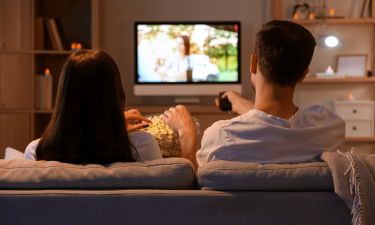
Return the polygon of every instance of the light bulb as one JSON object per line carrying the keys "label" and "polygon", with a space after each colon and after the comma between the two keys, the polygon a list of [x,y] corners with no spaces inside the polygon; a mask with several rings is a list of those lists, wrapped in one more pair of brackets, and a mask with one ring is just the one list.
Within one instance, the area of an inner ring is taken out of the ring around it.
{"label": "light bulb", "polygon": [[324,42],[327,47],[333,48],[338,46],[339,42],[338,38],[335,36],[332,35],[328,36],[324,38]]}

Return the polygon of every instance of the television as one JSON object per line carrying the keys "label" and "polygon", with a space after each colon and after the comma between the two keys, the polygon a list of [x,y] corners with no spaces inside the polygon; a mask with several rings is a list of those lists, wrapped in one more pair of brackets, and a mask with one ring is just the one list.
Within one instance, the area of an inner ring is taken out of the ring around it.
{"label": "television", "polygon": [[231,90],[235,90],[241,93],[240,52],[240,22],[234,21],[230,21],[220,22],[217,21],[213,22],[135,22],[135,84],[134,89],[135,95],[142,96],[167,96],[194,96],[217,95],[220,91]]}

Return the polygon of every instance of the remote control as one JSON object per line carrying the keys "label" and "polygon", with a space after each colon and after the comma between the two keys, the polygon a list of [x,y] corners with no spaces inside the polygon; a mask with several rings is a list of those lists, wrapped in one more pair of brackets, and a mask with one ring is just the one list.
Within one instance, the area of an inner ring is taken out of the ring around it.
{"label": "remote control", "polygon": [[232,105],[230,101],[229,101],[227,97],[224,97],[223,99],[222,95],[226,92],[220,92],[219,95],[219,107],[221,111],[231,111],[232,109]]}

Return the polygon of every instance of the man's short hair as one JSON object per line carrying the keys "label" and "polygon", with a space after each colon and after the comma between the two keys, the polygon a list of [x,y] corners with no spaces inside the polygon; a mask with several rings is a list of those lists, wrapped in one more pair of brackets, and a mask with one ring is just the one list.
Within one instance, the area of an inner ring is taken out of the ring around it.
{"label": "man's short hair", "polygon": [[263,25],[262,29],[257,33],[256,38],[255,52],[258,58],[258,65],[267,82],[278,84],[282,86],[294,86],[302,78],[311,61],[316,44],[316,42],[313,36],[307,29],[300,25],[289,21],[274,20]]}

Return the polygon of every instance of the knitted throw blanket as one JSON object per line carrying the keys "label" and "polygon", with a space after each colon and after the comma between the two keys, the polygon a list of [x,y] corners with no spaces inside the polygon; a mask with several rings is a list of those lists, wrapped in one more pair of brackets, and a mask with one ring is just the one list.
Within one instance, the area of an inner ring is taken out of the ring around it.
{"label": "knitted throw blanket", "polygon": [[352,211],[352,221],[353,225],[375,225],[375,154],[361,154],[357,149],[353,148],[350,152],[324,152],[321,157],[328,165],[332,173],[335,193],[342,198]]}

